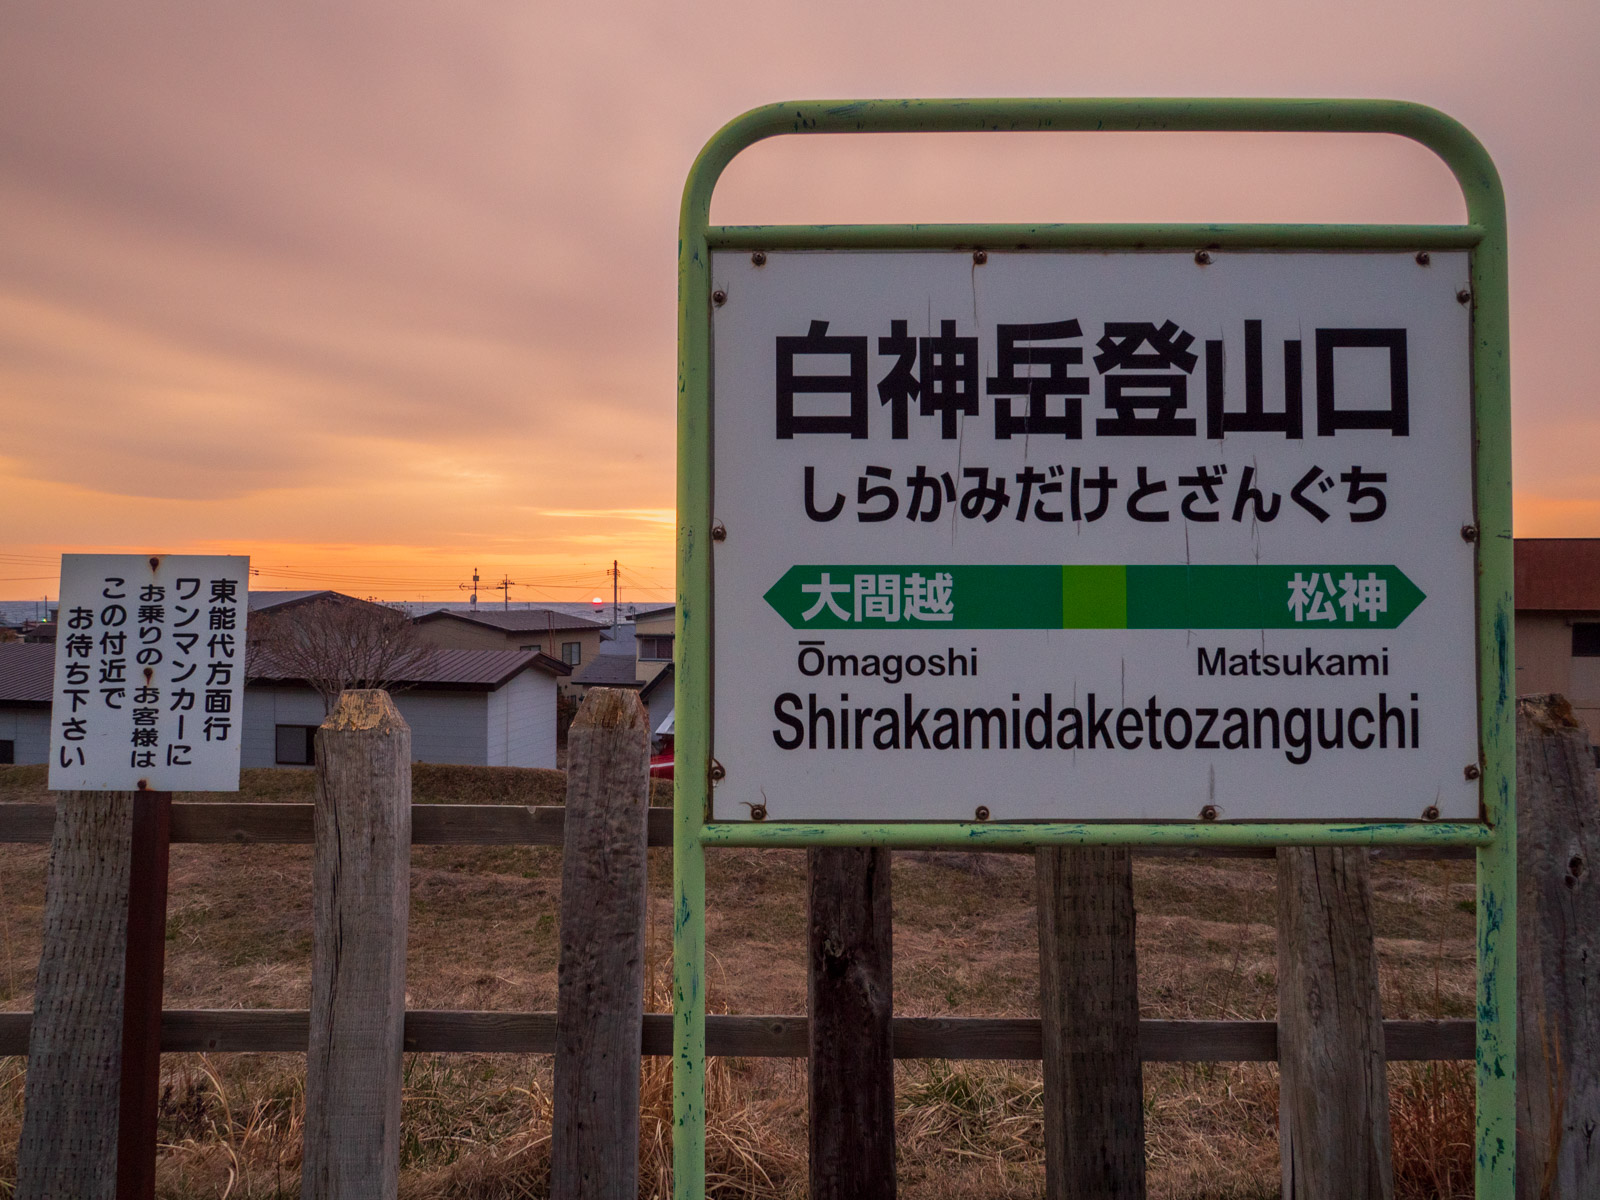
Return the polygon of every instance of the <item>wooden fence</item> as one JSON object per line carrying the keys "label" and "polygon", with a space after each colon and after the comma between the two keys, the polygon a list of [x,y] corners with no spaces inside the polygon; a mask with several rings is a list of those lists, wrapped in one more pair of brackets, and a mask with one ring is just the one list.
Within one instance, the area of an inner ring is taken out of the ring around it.
{"label": "wooden fence", "polygon": [[[86,794],[51,805],[0,805],[0,842],[53,843],[35,1014],[0,1014],[0,1054],[31,1054],[17,1196],[148,1197],[153,1190],[155,1065],[160,1052],[308,1052],[306,1195],[329,1198],[393,1196],[402,1052],[544,1053],[558,1056],[554,1196],[634,1196],[638,1056],[671,1054],[671,1016],[642,1013],[645,847],[671,845],[671,812],[646,808],[647,736],[634,694],[595,690],[573,731],[567,808],[409,805],[409,733],[381,693],[349,693],[320,735],[318,804],[183,804],[144,795]],[[810,1058],[812,1197],[894,1195],[893,1058],[1044,1060],[1047,1195],[1143,1196],[1142,1062],[1279,1061],[1285,1197],[1390,1196],[1385,1060],[1473,1058],[1473,1022],[1380,1020],[1366,863],[1377,851],[1052,848],[1038,851],[1042,1016],[1025,1020],[893,1017],[888,850],[809,850],[810,1015],[707,1016],[708,1054]],[[1600,887],[1586,868],[1599,821],[1588,744],[1558,697],[1524,699],[1519,714],[1519,807],[1524,828],[1519,926],[1522,954],[1518,1197],[1600,1196],[1600,1156],[1589,1148],[1600,1099],[1600,997],[1591,964],[1600,960]],[[411,845],[565,845],[558,1013],[402,1010],[408,850]],[[160,1010],[160,966],[137,958],[160,950],[166,843],[316,845],[311,1010]],[[1130,863],[1132,856],[1278,857],[1280,1022],[1139,1020]],[[1466,858],[1470,851],[1400,850],[1382,857]]]}

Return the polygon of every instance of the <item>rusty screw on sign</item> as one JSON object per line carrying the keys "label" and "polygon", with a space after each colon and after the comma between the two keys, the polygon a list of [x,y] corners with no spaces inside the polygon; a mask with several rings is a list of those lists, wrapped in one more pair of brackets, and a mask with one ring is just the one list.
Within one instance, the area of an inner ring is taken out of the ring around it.
{"label": "rusty screw on sign", "polygon": [[763,821],[767,818],[768,810],[764,804],[754,804],[750,806],[750,815],[752,820],[757,821]]}
{"label": "rusty screw on sign", "polygon": [[1440,811],[1438,807],[1434,805],[1430,805],[1423,810],[1422,819],[1426,821],[1434,821],[1439,819]]}
{"label": "rusty screw on sign", "polygon": [[712,297],[713,304],[718,307],[723,306],[727,300],[727,294],[725,290],[721,289],[713,290]]}
{"label": "rusty screw on sign", "polygon": [[1426,251],[1420,251],[1415,255],[1415,260],[1418,265],[1423,267],[1427,267],[1431,265],[1431,255]]}
{"label": "rusty screw on sign", "polygon": [[727,531],[725,525],[720,520],[714,521],[711,532],[712,541],[719,543],[724,542],[727,536]]}
{"label": "rusty screw on sign", "polygon": [[1478,780],[1481,776],[1481,769],[1477,763],[1467,765],[1464,769],[1464,778],[1469,781]]}
{"label": "rusty screw on sign", "polygon": [[988,260],[988,255],[986,250],[978,249],[973,252],[972,257],[973,263],[980,266],[986,264]]}
{"label": "rusty screw on sign", "polygon": [[1202,249],[1196,252],[1194,256],[1194,260],[1197,265],[1205,266],[1210,264],[1214,261],[1213,256],[1209,250]]}
{"label": "rusty screw on sign", "polygon": [[1215,821],[1218,816],[1218,808],[1213,804],[1206,804],[1200,811],[1200,819],[1206,821]]}
{"label": "rusty screw on sign", "polygon": [[757,250],[751,254],[751,261],[754,266],[759,267],[765,266],[767,262],[767,256],[766,252]]}
{"label": "rusty screw on sign", "polygon": [[1460,531],[1462,539],[1466,542],[1473,543],[1477,541],[1479,536],[1479,528],[1474,524],[1469,523],[1462,526]]}
{"label": "rusty screw on sign", "polygon": [[1461,288],[1456,294],[1456,298],[1458,302],[1464,305],[1470,304],[1472,300],[1472,293],[1470,289],[1466,288]]}
{"label": "rusty screw on sign", "polygon": [[726,772],[724,767],[717,760],[712,759],[709,771],[710,779],[714,782],[719,782],[726,777]]}
{"label": "rusty screw on sign", "polygon": [[990,810],[987,806],[979,805],[975,811],[975,819],[979,821],[986,821],[990,819]]}
{"label": "rusty screw on sign", "polygon": [[148,561],[152,571],[159,569],[160,562],[161,560],[159,556],[151,556]]}

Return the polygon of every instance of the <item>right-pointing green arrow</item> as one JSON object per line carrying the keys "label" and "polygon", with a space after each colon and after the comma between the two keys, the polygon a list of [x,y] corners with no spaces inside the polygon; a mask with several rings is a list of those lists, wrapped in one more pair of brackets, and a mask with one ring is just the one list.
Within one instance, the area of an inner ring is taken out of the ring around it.
{"label": "right-pointing green arrow", "polygon": [[1399,568],[1391,564],[1069,565],[932,565],[838,564],[794,566],[765,594],[766,601],[795,629],[901,628],[1018,629],[1394,629],[1425,600],[1425,595]]}

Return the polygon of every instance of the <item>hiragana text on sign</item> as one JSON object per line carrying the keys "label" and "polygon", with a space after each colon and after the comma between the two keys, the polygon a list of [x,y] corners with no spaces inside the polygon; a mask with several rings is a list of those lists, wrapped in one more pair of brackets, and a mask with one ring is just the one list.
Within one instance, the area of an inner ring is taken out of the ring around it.
{"label": "hiragana text on sign", "polygon": [[63,555],[49,785],[56,790],[234,790],[238,787],[247,619],[248,559],[234,556]]}

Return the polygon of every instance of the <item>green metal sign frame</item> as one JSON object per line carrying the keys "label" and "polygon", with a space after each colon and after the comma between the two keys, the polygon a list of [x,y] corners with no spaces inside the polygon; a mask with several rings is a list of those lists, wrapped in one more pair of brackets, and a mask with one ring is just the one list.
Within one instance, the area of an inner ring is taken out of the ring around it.
{"label": "green metal sign frame", "polygon": [[[676,755],[674,842],[674,1196],[680,1200],[703,1198],[705,1185],[705,851],[708,846],[793,847],[828,845],[1027,847],[1053,844],[1235,846],[1472,846],[1477,855],[1477,1102],[1476,1195],[1479,1200],[1511,1200],[1514,1190],[1516,945],[1515,754],[1507,241],[1503,192],[1496,168],[1483,146],[1459,123],[1433,108],[1395,100],[1095,99],[1086,98],[800,102],[766,105],[732,120],[707,143],[688,174],[680,210],[677,508]],[[1483,779],[1481,823],[1001,823],[827,824],[710,822],[712,629],[711,250],[912,249],[1219,248],[1303,250],[1467,250],[1470,258],[1475,479],[1479,711]],[[1381,133],[1406,137],[1430,149],[1450,167],[1467,201],[1466,225],[1164,224],[980,224],[831,226],[711,226],[710,201],[720,175],[737,154],[758,141],[784,134],[1118,131]]]}

